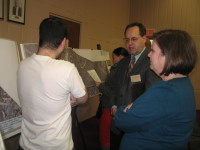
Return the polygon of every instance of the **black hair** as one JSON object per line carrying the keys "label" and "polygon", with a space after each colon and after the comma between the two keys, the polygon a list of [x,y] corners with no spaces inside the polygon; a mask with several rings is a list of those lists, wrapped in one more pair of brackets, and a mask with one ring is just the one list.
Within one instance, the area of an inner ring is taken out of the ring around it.
{"label": "black hair", "polygon": [[121,55],[125,57],[127,57],[129,54],[127,50],[123,47],[119,47],[115,49],[114,48],[113,52],[116,56],[120,56]]}
{"label": "black hair", "polygon": [[56,49],[60,45],[63,40],[63,39],[67,37],[67,30],[66,26],[62,21],[52,17],[53,18],[47,18],[42,21],[39,28],[39,47],[44,47],[50,49]]}
{"label": "black hair", "polygon": [[142,36],[142,37],[146,35],[146,29],[144,25],[140,23],[136,22],[132,23],[126,26],[124,33],[125,36],[127,29],[132,28],[130,27],[135,27],[135,26],[139,27],[140,36]]}

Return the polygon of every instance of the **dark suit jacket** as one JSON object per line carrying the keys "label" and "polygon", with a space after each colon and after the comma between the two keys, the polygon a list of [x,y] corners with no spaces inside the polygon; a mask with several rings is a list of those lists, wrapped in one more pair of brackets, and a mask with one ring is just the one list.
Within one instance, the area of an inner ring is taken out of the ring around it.
{"label": "dark suit jacket", "polygon": [[[153,84],[161,79],[150,69],[150,61],[148,55],[149,50],[145,49],[137,61],[134,65],[131,71],[129,76],[127,76],[127,73],[129,65],[131,58],[131,56],[129,56],[120,61],[120,63],[119,63],[114,77],[113,78],[113,84],[111,101],[110,105],[111,107],[114,105],[118,106],[127,105],[131,103],[132,102],[147,89]],[[141,82],[133,83],[131,83],[130,76],[134,76],[132,75],[140,75],[141,79]]]}
{"label": "dark suit jacket", "polygon": [[99,86],[99,91],[102,95],[100,96],[100,100],[103,108],[109,108],[110,106],[110,98],[111,94],[110,89],[112,86],[112,80],[113,76],[115,73],[117,67],[119,63],[119,62],[116,63],[111,66],[110,72],[107,77],[104,83],[101,83]]}

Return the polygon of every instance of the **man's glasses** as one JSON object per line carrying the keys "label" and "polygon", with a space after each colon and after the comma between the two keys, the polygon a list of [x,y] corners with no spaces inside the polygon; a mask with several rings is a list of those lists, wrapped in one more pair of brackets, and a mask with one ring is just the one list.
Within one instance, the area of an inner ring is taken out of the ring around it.
{"label": "man's glasses", "polygon": [[131,42],[135,42],[140,38],[142,37],[132,37],[130,38],[125,38],[123,39],[125,43],[129,43],[131,40]]}

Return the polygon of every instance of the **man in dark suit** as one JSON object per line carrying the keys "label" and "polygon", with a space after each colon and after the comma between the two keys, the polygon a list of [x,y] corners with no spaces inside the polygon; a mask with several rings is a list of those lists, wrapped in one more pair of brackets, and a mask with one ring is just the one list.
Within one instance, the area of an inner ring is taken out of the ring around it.
{"label": "man in dark suit", "polygon": [[[115,75],[113,79],[113,85],[111,102],[110,107],[111,105],[111,111],[114,119],[115,112],[116,112],[118,107],[123,105],[127,105],[131,103],[146,90],[153,84],[157,81],[160,80],[158,76],[152,71],[150,69],[150,61],[148,56],[149,50],[145,47],[146,37],[146,30],[144,26],[140,23],[130,23],[125,29],[124,35],[125,37],[124,39],[126,47],[130,55],[124,59],[120,62]],[[119,148],[120,141],[123,134],[119,130],[114,127],[114,122],[111,126],[111,150],[118,150]]]}

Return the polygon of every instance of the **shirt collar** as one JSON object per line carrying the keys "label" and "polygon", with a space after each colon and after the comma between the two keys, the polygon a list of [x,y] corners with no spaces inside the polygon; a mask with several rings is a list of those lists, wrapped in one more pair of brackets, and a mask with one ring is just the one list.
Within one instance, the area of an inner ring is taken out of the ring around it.
{"label": "shirt collar", "polygon": [[131,55],[131,60],[133,56],[134,58],[135,56],[135,64],[139,58],[144,51],[146,47],[144,47],[144,48],[139,54],[135,55]]}

